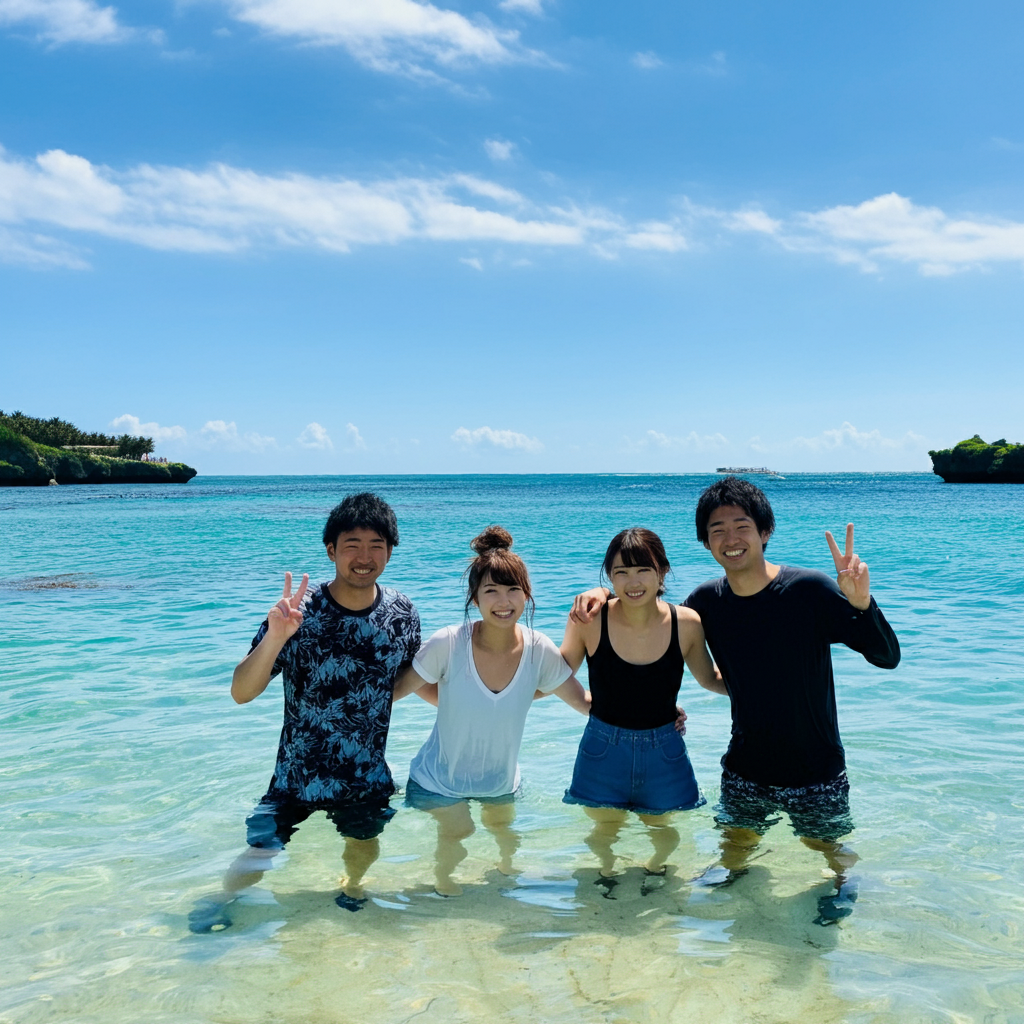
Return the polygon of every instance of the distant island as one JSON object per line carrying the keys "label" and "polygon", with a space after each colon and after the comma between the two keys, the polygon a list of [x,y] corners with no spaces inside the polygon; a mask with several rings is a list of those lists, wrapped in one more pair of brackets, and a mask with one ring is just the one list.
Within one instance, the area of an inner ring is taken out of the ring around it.
{"label": "distant island", "polygon": [[765,475],[785,479],[778,472],[765,467],[717,467],[716,472],[720,474],[741,475]]}
{"label": "distant island", "polygon": [[57,417],[45,420],[27,416],[20,412],[6,414],[0,409],[0,486],[46,486],[52,484],[149,483],[185,483],[197,475],[197,470],[184,464],[148,460],[155,447],[151,438],[130,435],[110,436],[100,433],[88,433]]}
{"label": "distant island", "polygon": [[1024,444],[1010,443],[1003,438],[989,444],[976,434],[971,438],[960,442],[951,449],[928,451],[933,463],[933,471],[948,483],[1024,483]]}

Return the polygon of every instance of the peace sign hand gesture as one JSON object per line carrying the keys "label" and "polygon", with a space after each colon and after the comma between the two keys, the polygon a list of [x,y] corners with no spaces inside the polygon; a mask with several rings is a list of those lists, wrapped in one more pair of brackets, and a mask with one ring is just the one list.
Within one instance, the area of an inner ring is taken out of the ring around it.
{"label": "peace sign hand gesture", "polygon": [[867,609],[870,604],[870,591],[868,567],[854,551],[854,526],[849,522],[846,533],[845,553],[841,553],[832,533],[826,530],[826,538],[832,554],[837,571],[837,583],[851,605],[861,610]]}
{"label": "peace sign hand gesture", "polygon": [[301,626],[303,619],[301,604],[308,587],[309,575],[304,573],[296,594],[292,595],[292,573],[286,572],[282,598],[268,612],[268,634],[283,645]]}

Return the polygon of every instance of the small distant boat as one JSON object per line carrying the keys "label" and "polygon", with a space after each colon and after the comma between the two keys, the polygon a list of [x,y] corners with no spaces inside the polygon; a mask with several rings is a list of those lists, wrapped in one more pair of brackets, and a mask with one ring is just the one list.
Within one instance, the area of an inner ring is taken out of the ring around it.
{"label": "small distant boat", "polygon": [[766,467],[717,467],[716,472],[720,474],[739,475],[764,475],[779,479],[785,479],[785,477],[776,471]]}

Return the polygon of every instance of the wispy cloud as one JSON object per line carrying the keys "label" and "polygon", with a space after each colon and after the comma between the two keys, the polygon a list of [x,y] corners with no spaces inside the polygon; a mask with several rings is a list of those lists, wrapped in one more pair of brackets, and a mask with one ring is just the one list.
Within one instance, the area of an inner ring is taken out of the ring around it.
{"label": "wispy cloud", "polygon": [[220,448],[231,451],[243,451],[260,452],[277,447],[275,439],[254,432],[240,433],[234,421],[211,420],[204,425],[200,433],[201,443],[208,447]]}
{"label": "wispy cloud", "polygon": [[902,437],[890,438],[883,435],[880,430],[862,431],[846,420],[839,428],[824,430],[821,434],[811,437],[798,437],[793,439],[790,446],[815,451],[832,451],[843,448],[851,448],[861,450],[892,450],[914,448],[921,448],[925,443],[925,438],[911,431],[906,432]]}
{"label": "wispy cloud", "polygon": [[472,430],[460,426],[454,433],[451,439],[464,447],[473,447],[486,446],[511,450],[519,450],[529,452],[537,452],[543,449],[543,443],[536,438],[511,430],[495,430],[486,425]]}
{"label": "wispy cloud", "polygon": [[643,70],[651,70],[663,66],[664,62],[652,51],[636,52],[631,59],[633,64],[637,67]]}
{"label": "wispy cloud", "polygon": [[321,425],[315,421],[310,423],[305,427],[296,440],[300,446],[308,449],[327,450],[333,449],[333,443],[327,430]]}
{"label": "wispy cloud", "polygon": [[504,162],[510,160],[514,153],[516,148],[515,144],[509,141],[496,138],[484,140],[484,148],[489,158],[496,162]]}
{"label": "wispy cloud", "polygon": [[473,65],[510,63],[514,61],[538,59],[539,55],[522,47],[517,32],[498,28],[480,16],[472,20],[458,12],[414,0],[230,0],[230,8],[235,17],[273,35],[288,37],[315,44],[341,46],[358,62],[375,70],[423,79],[439,79],[435,66],[447,70]]}
{"label": "wispy cloud", "polygon": [[101,44],[122,42],[134,33],[119,23],[115,8],[99,6],[91,0],[0,0],[0,26],[13,27],[24,27],[34,31],[38,39],[56,45],[71,43],[84,43]]}
{"label": "wispy cloud", "polygon": [[796,213],[787,217],[773,218],[757,207],[730,212],[695,210],[695,217],[717,217],[729,231],[762,233],[789,251],[822,254],[839,262],[854,265],[866,272],[876,272],[885,264],[901,263],[914,265],[925,276],[942,276],[1003,262],[1024,263],[1024,222],[973,216],[953,216],[937,207],[921,206],[894,192],[853,205],[840,205],[814,212]]}
{"label": "wispy cloud", "polygon": [[543,14],[543,0],[499,0],[498,7],[503,10],[509,12],[523,13],[537,16]]}
{"label": "wispy cloud", "polygon": [[482,261],[478,258],[472,257],[465,257],[460,258],[460,262],[478,271],[483,271],[483,266]]}
{"label": "wispy cloud", "polygon": [[695,430],[681,436],[674,436],[650,429],[639,439],[624,438],[627,449],[638,451],[648,449],[676,449],[694,451],[716,451],[729,446],[729,440],[720,433],[700,435]]}
{"label": "wispy cloud", "polygon": [[178,425],[166,427],[162,426],[155,422],[141,422],[139,417],[131,414],[124,414],[111,421],[110,428],[117,432],[122,432],[137,436],[144,436],[151,437],[155,442],[174,441],[186,440],[187,432],[184,427]]}
{"label": "wispy cloud", "polygon": [[57,149],[28,161],[0,152],[0,249],[8,259],[81,266],[85,260],[59,240],[41,233],[40,228],[111,238],[153,249],[202,253],[232,253],[255,247],[305,247],[343,253],[365,245],[392,245],[412,240],[493,242],[523,246],[657,249],[673,253],[686,245],[675,223],[647,222],[635,226],[603,210],[530,202],[517,191],[473,175],[459,174],[433,179],[403,178],[363,181],[296,174],[267,175],[218,163],[203,170],[142,165],[120,172]]}
{"label": "wispy cloud", "polygon": [[357,426],[349,421],[346,426],[346,447],[350,450],[365,450],[367,445]]}

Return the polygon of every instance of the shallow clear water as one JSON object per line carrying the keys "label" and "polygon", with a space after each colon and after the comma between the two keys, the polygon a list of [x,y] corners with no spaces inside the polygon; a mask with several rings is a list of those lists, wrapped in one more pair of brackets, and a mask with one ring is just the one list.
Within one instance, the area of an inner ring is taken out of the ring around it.
{"label": "shallow clear water", "polygon": [[[717,567],[693,538],[692,509],[707,476],[609,476],[330,478],[199,478],[185,486],[73,487],[0,491],[0,587],[4,608],[0,689],[4,755],[0,770],[0,942],[3,952],[0,1022],[204,1022],[605,1021],[1024,1022],[1024,759],[1020,747],[1024,716],[1024,487],[946,486],[931,475],[807,475],[764,481],[781,524],[768,552],[777,561],[831,569],[823,531],[857,523],[857,549],[871,566],[874,591],[903,644],[904,662],[891,674],[836,648],[840,718],[851,774],[861,892],[853,915],[831,929],[812,925],[823,863],[778,824],[750,874],[727,890],[701,893],[685,882],[714,859],[717,764],[728,738],[727,702],[684,681],[690,753],[710,805],[681,818],[682,841],[665,884],[645,893],[640,868],[650,846],[635,824],[618,845],[627,869],[606,899],[587,847],[583,813],[561,804],[583,720],[559,701],[540,702],[531,712],[520,761],[527,787],[517,821],[524,838],[515,879],[496,874],[492,837],[478,829],[459,873],[467,895],[448,901],[431,894],[433,820],[403,808],[382,835],[382,857],[367,879],[373,901],[356,915],[334,906],[341,843],[322,815],[300,828],[281,867],[245,896],[230,931],[190,935],[184,918],[196,899],[211,891],[244,841],[243,821],[271,775],[281,715],[280,681],[252,704],[237,708],[228,695],[229,676],[289,569],[326,580],[332,573],[318,540],[326,510],[350,490],[374,488],[396,505],[403,537],[384,579],[416,600],[426,632],[462,618],[460,579],[470,538],[490,521],[508,526],[535,579],[538,626],[559,640],[570,597],[596,582],[598,561],[611,534],[625,525],[646,524],[661,533],[676,567],[669,594],[678,600]],[[413,697],[396,706],[388,753],[397,781],[429,730],[433,709]]]}

